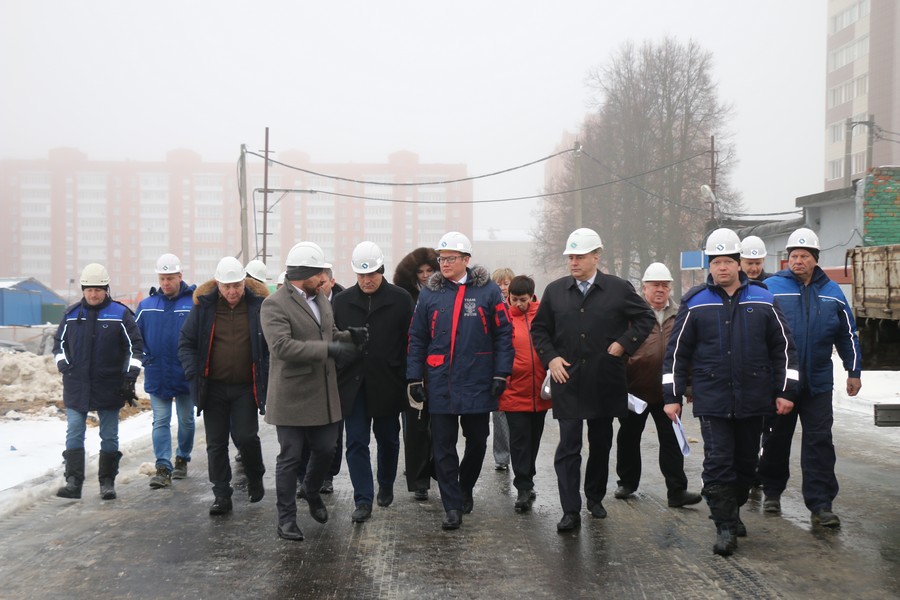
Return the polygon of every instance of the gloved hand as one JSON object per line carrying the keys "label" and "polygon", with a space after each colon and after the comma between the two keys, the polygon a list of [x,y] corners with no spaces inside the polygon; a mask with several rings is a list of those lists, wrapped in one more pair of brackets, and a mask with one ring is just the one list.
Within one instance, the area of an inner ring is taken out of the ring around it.
{"label": "gloved hand", "polygon": [[408,384],[408,397],[409,403],[412,408],[420,411],[424,409],[424,403],[426,402],[427,398],[424,386],[423,381],[410,381]]}
{"label": "gloved hand", "polygon": [[357,353],[356,345],[346,342],[328,342],[328,356],[334,359],[336,363],[346,364],[352,361],[355,357]]}
{"label": "gloved hand", "polygon": [[346,330],[350,332],[352,341],[356,346],[361,347],[367,343],[369,338],[369,333],[367,325],[362,327],[348,327]]}
{"label": "gloved hand", "polygon": [[494,400],[498,399],[502,395],[506,388],[506,378],[502,377],[494,377],[492,381],[491,388],[491,395]]}
{"label": "gloved hand", "polygon": [[120,389],[120,395],[128,405],[134,407],[138,406],[137,400],[138,400],[135,389],[135,381],[127,377],[126,376]]}

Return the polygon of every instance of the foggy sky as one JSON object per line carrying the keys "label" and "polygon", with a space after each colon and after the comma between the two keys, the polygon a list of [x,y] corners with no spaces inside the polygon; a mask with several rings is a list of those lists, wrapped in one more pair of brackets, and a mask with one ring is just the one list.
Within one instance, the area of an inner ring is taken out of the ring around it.
{"label": "foggy sky", "polygon": [[[680,0],[538,2],[533,0],[473,2],[383,1],[304,2],[295,0],[246,2],[201,0],[156,2],[0,0],[0,158],[45,158],[50,148],[75,146],[97,160],[164,160],[166,151],[182,146],[199,152],[205,160],[236,161],[242,142],[261,150],[267,125],[274,150],[301,149],[315,162],[383,162],[398,149],[417,152],[422,162],[467,163],[471,175],[492,172],[550,155],[565,130],[575,131],[594,102],[584,82],[589,69],[605,64],[624,41],[658,41],[665,35],[694,40],[714,54],[714,73],[722,100],[736,109],[731,129],[740,161],[731,183],[743,193],[747,212],[791,211],[795,197],[823,190],[826,0],[758,0],[751,2]],[[543,165],[476,183],[476,201],[536,194],[543,184]],[[475,228],[500,218],[513,226],[531,228],[533,201],[476,206]]]}

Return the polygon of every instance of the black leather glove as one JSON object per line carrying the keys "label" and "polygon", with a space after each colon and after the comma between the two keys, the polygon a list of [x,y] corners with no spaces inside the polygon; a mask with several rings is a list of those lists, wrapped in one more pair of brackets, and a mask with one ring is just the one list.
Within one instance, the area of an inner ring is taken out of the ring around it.
{"label": "black leather glove", "polygon": [[506,378],[502,377],[494,377],[492,381],[491,388],[491,395],[494,400],[496,400],[502,395],[506,388]]}
{"label": "black leather glove", "polygon": [[408,384],[408,397],[409,403],[412,408],[420,411],[423,410],[427,397],[424,386],[423,381],[417,380],[419,381],[410,381]]}
{"label": "black leather glove", "polygon": [[364,346],[368,341],[369,337],[368,326],[364,326],[362,327],[348,327],[347,330],[351,335],[352,343],[359,347]]}
{"label": "black leather glove", "polygon": [[135,389],[135,380],[126,377],[120,389],[120,395],[125,402],[130,406],[134,407],[138,406],[137,400],[138,400]]}
{"label": "black leather glove", "polygon": [[357,351],[355,344],[344,342],[328,342],[328,356],[334,359],[336,363],[340,363],[345,364],[350,362],[355,358]]}

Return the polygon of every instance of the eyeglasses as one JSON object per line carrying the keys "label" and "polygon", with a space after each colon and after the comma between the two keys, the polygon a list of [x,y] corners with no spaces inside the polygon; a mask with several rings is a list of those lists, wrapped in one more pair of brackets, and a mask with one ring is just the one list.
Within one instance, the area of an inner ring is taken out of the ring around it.
{"label": "eyeglasses", "polygon": [[452,264],[462,257],[461,255],[453,255],[455,256],[437,257],[437,261],[442,264]]}

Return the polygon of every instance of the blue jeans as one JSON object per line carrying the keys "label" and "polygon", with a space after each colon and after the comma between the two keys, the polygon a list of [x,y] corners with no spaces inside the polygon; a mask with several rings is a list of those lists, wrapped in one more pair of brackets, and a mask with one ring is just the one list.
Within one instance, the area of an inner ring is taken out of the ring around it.
{"label": "blue jeans", "polygon": [[[99,432],[101,440],[101,451],[113,453],[118,451],[118,433],[119,409],[97,410],[100,423]],[[72,409],[66,409],[67,419],[66,450],[84,449],[84,444],[86,428],[87,411],[82,412]]]}
{"label": "blue jeans", "polygon": [[[153,417],[152,443],[157,467],[164,467],[170,471],[173,471],[172,456],[172,440],[170,424],[172,413],[173,400],[169,398],[163,398],[150,394]],[[174,397],[178,420],[177,445],[176,456],[183,458],[186,462],[190,462],[194,440],[195,424],[192,399],[189,394]]]}
{"label": "blue jeans", "polygon": [[373,503],[374,495],[374,486],[369,447],[372,433],[374,433],[377,445],[377,479],[380,486],[393,486],[397,472],[400,444],[400,427],[399,414],[380,417],[369,417],[366,402],[364,389],[362,385],[354,402],[353,409],[349,415],[345,415],[344,422],[346,429],[346,458],[351,481],[354,488],[354,499],[356,506]]}

